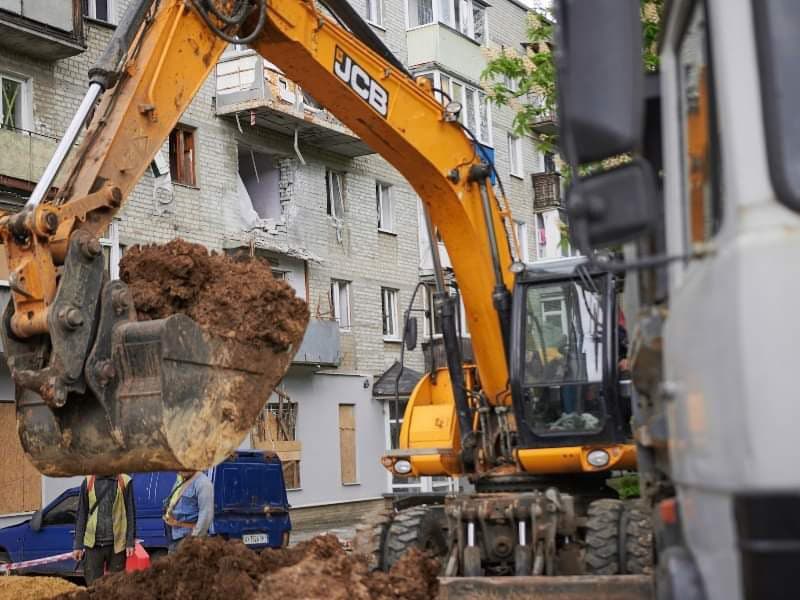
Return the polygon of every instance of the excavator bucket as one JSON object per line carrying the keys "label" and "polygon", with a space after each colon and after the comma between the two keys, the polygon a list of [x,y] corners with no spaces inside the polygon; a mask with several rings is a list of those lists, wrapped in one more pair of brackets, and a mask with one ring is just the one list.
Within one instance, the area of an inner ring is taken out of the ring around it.
{"label": "excavator bucket", "polygon": [[208,336],[186,315],[175,315],[166,319],[122,324],[114,333],[110,362],[104,363],[98,374],[104,384],[99,395],[90,390],[81,395],[71,394],[63,407],[53,409],[34,391],[25,389],[17,400],[18,427],[23,448],[39,471],[47,475],[62,476],[91,473],[111,473],[162,470],[201,470],[219,462],[236,449],[255,421],[270,393],[289,366],[292,353],[254,349],[236,342]]}
{"label": "excavator bucket", "polygon": [[465,577],[453,578],[440,578],[440,586],[437,600],[579,600],[583,599],[602,600],[653,600],[652,577],[642,575],[591,576],[582,575],[576,576]]}
{"label": "excavator bucket", "polygon": [[16,385],[18,433],[24,450],[37,469],[46,475],[61,476],[163,470],[201,470],[220,462],[240,445],[274,388],[286,372],[304,333],[298,328],[288,348],[281,351],[264,345],[250,345],[234,339],[210,334],[184,313],[161,319],[139,322],[130,291],[123,281],[105,281],[101,258],[81,252],[83,237],[73,236],[59,289],[48,316],[49,336],[21,339],[14,336],[9,325],[15,307],[9,302],[2,327],[5,351]]}

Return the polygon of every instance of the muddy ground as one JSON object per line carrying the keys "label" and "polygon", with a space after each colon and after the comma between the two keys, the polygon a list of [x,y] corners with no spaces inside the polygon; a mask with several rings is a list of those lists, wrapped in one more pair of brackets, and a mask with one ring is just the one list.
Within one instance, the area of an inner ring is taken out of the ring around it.
{"label": "muddy ground", "polygon": [[321,536],[291,548],[278,550],[267,549],[259,553],[251,550],[239,541],[226,541],[220,538],[192,538],[183,543],[176,554],[158,560],[147,570],[129,574],[121,573],[99,579],[92,587],[58,596],[58,600],[159,600],[169,598],[207,600],[401,600],[430,600],[436,597],[438,589],[437,575],[440,564],[414,549],[401,559],[389,573],[369,572],[365,558],[345,552],[334,536]]}
{"label": "muddy ground", "polygon": [[289,283],[273,278],[269,263],[262,258],[238,257],[210,253],[204,246],[177,239],[162,245],[134,246],[126,251],[120,263],[120,277],[130,288],[140,321],[158,319],[183,312],[193,319],[205,330],[214,335],[243,342],[258,348],[269,347],[280,352],[301,339],[309,318],[307,304],[298,297]]}

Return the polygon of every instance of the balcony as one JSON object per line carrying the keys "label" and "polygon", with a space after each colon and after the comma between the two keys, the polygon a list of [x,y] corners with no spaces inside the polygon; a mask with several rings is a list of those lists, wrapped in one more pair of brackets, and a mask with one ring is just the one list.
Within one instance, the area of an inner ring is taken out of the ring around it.
{"label": "balcony", "polygon": [[40,59],[52,61],[76,55],[85,50],[81,4],[80,0],[62,0],[55,2],[40,2],[24,0],[0,0],[0,46]]}
{"label": "balcony", "polygon": [[296,84],[287,78],[273,65],[253,52],[237,52],[223,56],[216,68],[216,115],[238,121],[240,127],[247,125],[261,127],[293,138],[296,132],[299,147],[311,146],[349,157],[355,157],[375,153],[371,148],[326,110],[322,108]]}
{"label": "balcony", "polygon": [[537,117],[534,121],[531,128],[535,133],[551,136],[556,136],[558,133],[558,125],[557,116],[554,111],[546,111]]}
{"label": "balcony", "polygon": [[408,65],[416,72],[422,67],[438,64],[468,80],[479,82],[486,60],[482,53],[480,44],[463,35],[446,25],[439,23],[432,23],[412,29],[407,32],[408,54]]}
{"label": "balcony", "polygon": [[554,209],[558,209],[562,208],[560,174],[556,172],[542,172],[531,175],[533,187],[534,201],[534,212],[536,213]]}
{"label": "balcony", "polygon": [[334,367],[339,366],[341,359],[341,350],[339,326],[338,321],[313,319],[310,321],[303,340],[292,362],[293,365],[321,366]]}

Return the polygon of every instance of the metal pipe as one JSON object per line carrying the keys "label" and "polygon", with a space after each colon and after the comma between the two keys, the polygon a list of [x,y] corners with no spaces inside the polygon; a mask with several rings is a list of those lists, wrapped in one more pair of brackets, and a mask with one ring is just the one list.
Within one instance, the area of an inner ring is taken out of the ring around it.
{"label": "metal pipe", "polygon": [[526,523],[524,519],[519,521],[519,546],[526,546]]}
{"label": "metal pipe", "polygon": [[473,521],[469,521],[467,524],[467,547],[471,547],[475,546],[475,525]]}
{"label": "metal pipe", "polygon": [[81,130],[92,111],[96,101],[103,91],[103,87],[98,83],[91,83],[83,100],[56,149],[43,174],[38,182],[24,208],[32,209],[39,205],[46,196],[65,161]]}

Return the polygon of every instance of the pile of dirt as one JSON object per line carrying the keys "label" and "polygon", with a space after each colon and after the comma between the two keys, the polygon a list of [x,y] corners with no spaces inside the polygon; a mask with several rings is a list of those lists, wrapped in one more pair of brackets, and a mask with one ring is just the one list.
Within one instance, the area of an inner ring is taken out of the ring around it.
{"label": "pile of dirt", "polygon": [[365,557],[346,553],[335,536],[320,536],[291,548],[278,550],[267,549],[259,554],[249,549],[239,541],[226,541],[220,538],[193,538],[186,540],[175,554],[156,561],[148,570],[128,574],[120,573],[101,578],[92,587],[59,596],[59,600],[158,600],[168,598],[190,598],[200,600],[346,600],[433,600],[438,592],[439,563],[415,549],[406,554],[389,573],[369,572]]}
{"label": "pile of dirt", "polygon": [[120,277],[130,288],[139,320],[161,319],[177,313],[187,314],[206,331],[217,336],[236,340],[258,348],[269,347],[279,352],[300,342],[309,318],[307,304],[297,296],[290,285],[273,277],[269,263],[262,258],[238,257],[210,253],[204,246],[177,239],[162,245],[135,246],[127,250],[120,262]]}
{"label": "pile of dirt", "polygon": [[18,600],[50,600],[63,593],[79,589],[76,585],[63,579],[52,577],[20,576],[7,576],[0,574],[0,598]]}

